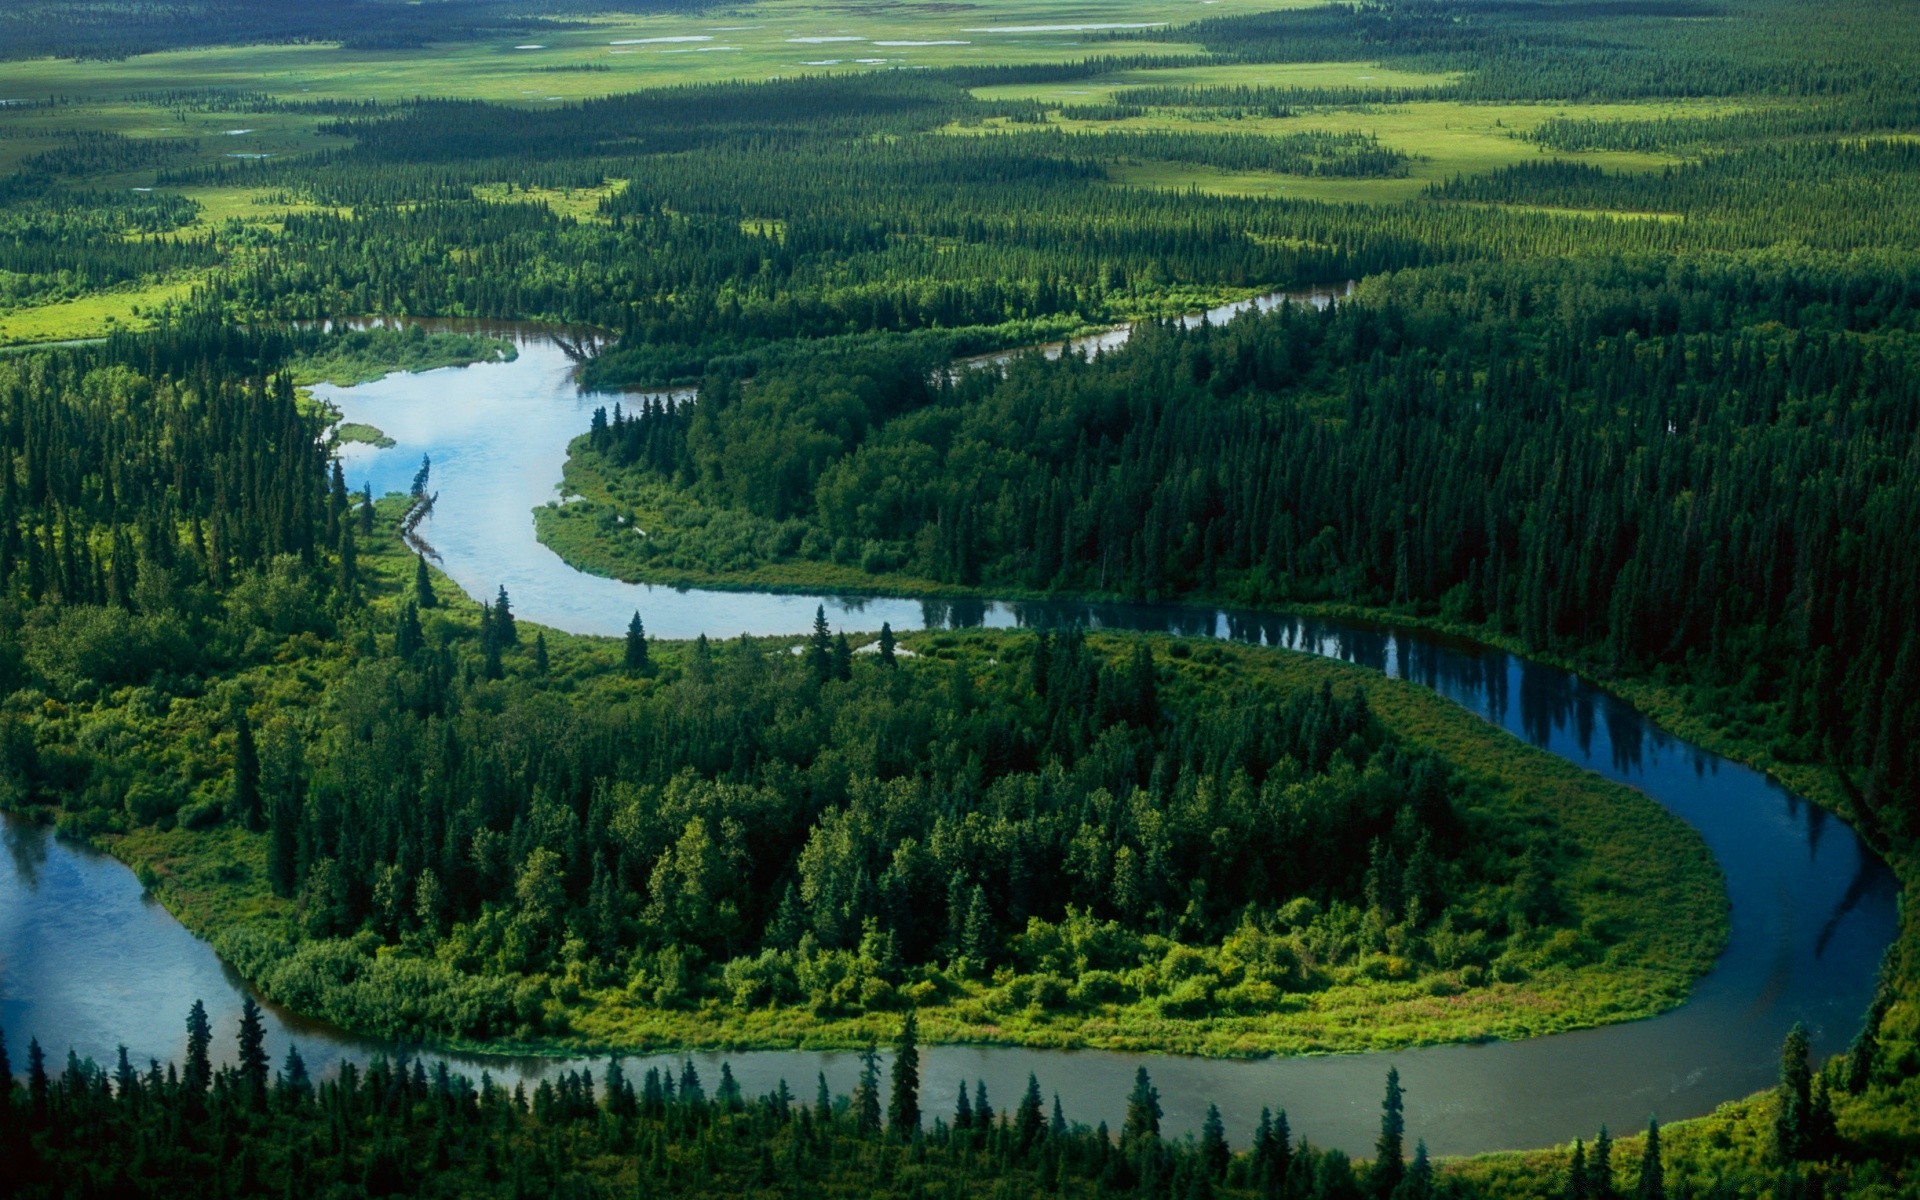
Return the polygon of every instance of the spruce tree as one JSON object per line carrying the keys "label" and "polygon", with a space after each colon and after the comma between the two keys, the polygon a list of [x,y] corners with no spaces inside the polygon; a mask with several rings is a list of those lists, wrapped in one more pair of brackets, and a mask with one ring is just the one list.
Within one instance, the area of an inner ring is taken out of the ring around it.
{"label": "spruce tree", "polygon": [[1226,1140],[1223,1119],[1217,1105],[1210,1103],[1203,1122],[1200,1143],[1200,1153],[1203,1166],[1215,1182],[1223,1180],[1231,1160],[1231,1152]]}
{"label": "spruce tree", "polygon": [[823,683],[829,680],[833,673],[833,643],[824,613],[824,605],[819,605],[817,609],[808,645],[808,662],[815,679]]}
{"label": "spruce tree", "polygon": [[1034,1146],[1044,1129],[1045,1123],[1042,1094],[1035,1074],[1030,1072],[1026,1089],[1015,1113],[1014,1126],[1016,1152],[1024,1154]]}
{"label": "spruce tree", "polygon": [[1602,1125],[1596,1137],[1588,1163],[1587,1176],[1587,1195],[1594,1200],[1611,1200],[1615,1196],[1613,1171],[1611,1160],[1612,1139],[1606,1126]]}
{"label": "spruce tree", "polygon": [[986,1086],[983,1079],[977,1079],[975,1084],[974,1103],[974,1124],[977,1129],[992,1130],[995,1114],[989,1102]]}
{"label": "spruce tree", "polygon": [[1562,1191],[1563,1200],[1590,1200],[1590,1184],[1585,1147],[1580,1140],[1576,1139],[1571,1153],[1566,1177]]}
{"label": "spruce tree", "polygon": [[430,572],[423,554],[416,554],[416,568],[414,584],[414,598],[420,610],[428,610],[437,607],[437,596],[433,587]]}
{"label": "spruce tree", "polygon": [[853,1098],[853,1108],[857,1127],[863,1135],[879,1133],[882,1115],[879,1091],[879,1070],[877,1048],[870,1042],[863,1050],[861,1056],[861,1071]]}
{"label": "spruce tree", "polygon": [[640,614],[636,609],[631,619],[625,636],[624,665],[629,672],[645,675],[651,668],[648,641]]}
{"label": "spruce tree", "polygon": [[1158,1092],[1153,1086],[1145,1066],[1137,1068],[1134,1086],[1129,1096],[1121,1133],[1121,1144],[1125,1146],[1158,1138],[1162,1113]]}
{"label": "spruce tree", "polygon": [[411,661],[424,644],[424,636],[419,620],[415,601],[407,600],[400,607],[395,636],[395,656],[405,661]]}
{"label": "spruce tree", "polygon": [[357,513],[357,522],[360,535],[364,537],[370,537],[374,531],[375,509],[370,484],[364,484]]}
{"label": "spruce tree", "polygon": [[1650,1117],[1641,1161],[1639,1178],[1635,1193],[1636,1200],[1666,1200],[1658,1121]]}
{"label": "spruce tree", "polygon": [[1805,1151],[1811,1103],[1811,1074],[1809,1066],[1809,1036],[1803,1024],[1797,1022],[1789,1032],[1782,1046],[1776,1101],[1777,1106],[1774,1130],[1774,1151],[1781,1162],[1790,1162],[1801,1157]]}
{"label": "spruce tree", "polygon": [[212,1037],[210,1022],[204,1004],[197,998],[190,1010],[187,1020],[188,1037],[183,1082],[194,1093],[204,1092],[211,1083],[212,1071],[210,1052]]}
{"label": "spruce tree", "polygon": [[1390,1067],[1383,1101],[1380,1133],[1376,1143],[1375,1159],[1368,1176],[1369,1187],[1374,1196],[1386,1200],[1400,1183],[1405,1173],[1404,1148],[1404,1096],[1396,1067]]}
{"label": "spruce tree", "polygon": [[896,646],[895,636],[889,623],[883,622],[882,628],[879,635],[878,650],[878,660],[883,667],[891,669],[897,667]]}
{"label": "spruce tree", "polygon": [[234,815],[249,831],[258,832],[266,828],[266,818],[261,799],[260,766],[253,730],[244,704],[236,710],[236,733],[231,808]]}
{"label": "spruce tree", "polygon": [[917,1047],[917,1019],[914,1011],[909,1009],[903,1020],[895,1046],[895,1052],[891,1068],[891,1087],[887,1116],[888,1128],[897,1139],[910,1142],[920,1129],[920,1112],[918,1102],[919,1076],[919,1055]]}
{"label": "spruce tree", "polygon": [[517,645],[519,640],[516,621],[511,610],[508,594],[504,586],[500,584],[493,610],[495,638],[502,647]]}
{"label": "spruce tree", "polygon": [[261,1011],[250,995],[244,995],[238,1041],[238,1069],[245,1088],[249,1104],[257,1111],[265,1111],[267,1098],[267,1084],[270,1061],[265,1049],[265,1037]]}
{"label": "spruce tree", "polygon": [[841,682],[850,681],[852,676],[852,651],[846,635],[842,632],[836,636],[833,644],[831,666],[833,677]]}
{"label": "spruce tree", "polygon": [[36,1038],[30,1038],[28,1050],[28,1087],[30,1111],[35,1124],[44,1123],[48,1117],[51,1085],[45,1062],[45,1054]]}
{"label": "spruce tree", "polygon": [[542,677],[548,676],[550,669],[549,654],[543,631],[538,631],[536,635],[534,650],[534,663],[536,674]]}

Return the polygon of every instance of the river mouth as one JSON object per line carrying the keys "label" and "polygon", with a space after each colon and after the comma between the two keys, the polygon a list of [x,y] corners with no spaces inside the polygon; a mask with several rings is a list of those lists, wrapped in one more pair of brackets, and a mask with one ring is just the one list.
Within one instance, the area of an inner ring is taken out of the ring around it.
{"label": "river mouth", "polygon": [[[1321,1145],[1370,1154],[1385,1069],[1397,1065],[1406,1084],[1409,1128],[1440,1155],[1537,1147],[1611,1128],[1696,1116],[1772,1085],[1781,1037],[1794,1021],[1806,1022],[1819,1056],[1845,1047],[1871,1000],[1879,959],[1896,934],[1897,881],[1846,825],[1757,773],[1669,735],[1623,703],[1565,671],[1456,639],[1369,623],[1192,606],[843,597],[687,590],[622,583],[576,572],[535,539],[531,509],[554,499],[568,441],[585,430],[593,409],[621,397],[582,394],[572,381],[577,344],[534,327],[488,325],[518,344],[519,359],[389,378],[352,388],[315,388],[348,419],[378,426],[397,444],[342,448],[350,485],[403,492],[426,453],[440,498],[424,532],[467,592],[485,598],[505,584],[521,617],[574,632],[619,635],[637,608],[657,637],[803,634],[819,604],[846,630],[1070,625],[1222,638],[1342,659],[1427,686],[1533,745],[1644,792],[1697,829],[1723,869],[1732,911],[1726,951],[1684,1006],[1652,1019],[1535,1039],[1313,1058],[1242,1061],[992,1046],[923,1047],[923,1109],[940,1114],[962,1079],[982,1079],[1003,1102],[1020,1093],[1031,1070],[1074,1120],[1118,1127],[1135,1067],[1147,1065],[1162,1095],[1169,1134],[1197,1131],[1210,1101],[1221,1106],[1232,1142],[1242,1146],[1262,1107],[1289,1109],[1296,1131]],[[204,997],[224,1051],[236,1026],[242,985],[211,951],[151,901],[126,867],[8,819],[0,872],[0,1023],[17,1058],[33,1036],[58,1060],[65,1047],[106,1063],[123,1040],[137,1062],[182,1056],[186,1007]],[[837,1092],[852,1088],[857,1056],[796,1050],[693,1055],[710,1079],[724,1057],[748,1091],[771,1091],[782,1078],[803,1095],[818,1071]],[[269,1047],[277,1057],[293,1039],[316,1070],[381,1050],[381,1044],[273,1012]],[[531,1080],[564,1070],[564,1060],[431,1054],[472,1075]]]}

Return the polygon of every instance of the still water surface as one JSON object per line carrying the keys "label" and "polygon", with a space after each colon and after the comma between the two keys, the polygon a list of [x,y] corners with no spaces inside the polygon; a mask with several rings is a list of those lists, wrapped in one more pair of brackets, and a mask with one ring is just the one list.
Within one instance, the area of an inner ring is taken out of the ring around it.
{"label": "still water surface", "polygon": [[[609,397],[581,396],[571,383],[571,362],[552,338],[522,331],[519,359],[322,391],[352,420],[374,423],[399,443],[388,451],[355,446],[346,453],[352,485],[404,491],[423,453],[431,455],[438,507],[424,531],[459,584],[478,597],[504,584],[522,618],[580,633],[619,634],[637,608],[656,637],[801,634],[820,604],[845,629],[1085,626],[1228,638],[1342,659],[1428,686],[1526,741],[1649,794],[1701,832],[1725,872],[1733,918],[1728,948],[1685,1006],[1650,1020],[1530,1040],[1303,1059],[1231,1061],[1100,1052],[945,1046],[923,1050],[923,1107],[944,1113],[961,1079],[984,1079],[997,1105],[1015,1101],[1031,1070],[1074,1120],[1118,1126],[1135,1066],[1149,1066],[1174,1133],[1196,1131],[1209,1101],[1220,1104],[1233,1140],[1243,1145],[1262,1105],[1288,1108],[1298,1134],[1360,1155],[1370,1153],[1386,1066],[1398,1065],[1408,1090],[1409,1128],[1441,1155],[1538,1146],[1611,1128],[1699,1115],[1772,1083],[1780,1040],[1794,1020],[1807,1022],[1820,1055],[1844,1048],[1869,1004],[1877,962],[1895,934],[1897,884],[1848,827],[1755,772],[1682,742],[1571,674],[1473,644],[1377,625],[1183,606],[875,599],[680,590],[624,584],[575,572],[534,539],[529,510],[554,498],[567,443]],[[35,1036],[58,1062],[69,1048],[106,1062],[123,1041],[138,1060],[182,1056],[185,1012],[195,998],[206,1000],[223,1050],[237,1027],[242,981],[146,895],[126,867],[9,820],[0,865],[0,1024],[17,1061]],[[854,1056],[802,1051],[694,1055],[710,1084],[723,1056],[749,1091],[769,1091],[783,1078],[805,1096],[821,1071],[837,1093],[853,1086]],[[292,1040],[316,1069],[392,1047],[270,1011],[270,1045],[277,1056]],[[529,1081],[572,1065],[549,1060],[444,1055],[468,1072]]]}

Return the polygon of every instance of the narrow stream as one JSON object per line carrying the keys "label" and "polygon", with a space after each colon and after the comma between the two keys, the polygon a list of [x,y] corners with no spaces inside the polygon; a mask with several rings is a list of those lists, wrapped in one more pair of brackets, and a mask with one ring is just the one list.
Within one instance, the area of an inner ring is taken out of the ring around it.
{"label": "narrow stream", "polygon": [[[1162,1094],[1169,1132],[1196,1131],[1209,1100],[1226,1114],[1230,1140],[1243,1146],[1262,1106],[1288,1109],[1297,1134],[1362,1156],[1370,1153],[1385,1069],[1398,1065],[1406,1085],[1409,1129],[1441,1155],[1538,1146],[1611,1128],[1692,1117],[1772,1084],[1781,1037],[1795,1020],[1808,1023],[1818,1055],[1841,1050],[1857,1029],[1897,922],[1897,881],[1844,824],[1758,774],[1673,737],[1577,676],[1495,650],[1402,628],[1199,607],[1051,602],[929,601],[684,590],[626,584],[576,572],[534,539],[530,510],[554,498],[567,443],[608,398],[579,394],[568,358],[549,336],[522,330],[517,361],[445,370],[322,392],[350,419],[377,425],[398,442],[392,449],[348,448],[350,483],[404,491],[423,453],[431,456],[439,502],[425,532],[462,588],[483,597],[504,583],[521,618],[579,633],[619,634],[637,609],[657,637],[801,634],[820,604],[846,630],[1079,625],[1224,638],[1338,658],[1428,686],[1526,741],[1648,794],[1700,831],[1725,872],[1733,920],[1726,952],[1683,1007],[1649,1020],[1529,1040],[1326,1057],[1235,1061],[1100,1052],[961,1046],[923,1048],[923,1108],[944,1114],[961,1079],[984,1079],[997,1105],[1016,1100],[1030,1070],[1075,1120],[1118,1127],[1135,1066],[1146,1064]],[[186,1008],[205,998],[223,1051],[232,1047],[242,981],[148,897],[126,867],[8,819],[0,865],[0,1023],[16,1062],[36,1036],[57,1064],[69,1049],[108,1062],[122,1041],[140,1062],[182,1056]],[[693,1056],[710,1084],[724,1056],[748,1091],[770,1091],[781,1078],[807,1096],[819,1071],[836,1091],[850,1090],[858,1065],[851,1054],[774,1051]],[[277,1057],[292,1039],[316,1069],[389,1047],[273,1011],[269,1047]],[[569,1065],[553,1060],[446,1055],[461,1069],[531,1080]]]}

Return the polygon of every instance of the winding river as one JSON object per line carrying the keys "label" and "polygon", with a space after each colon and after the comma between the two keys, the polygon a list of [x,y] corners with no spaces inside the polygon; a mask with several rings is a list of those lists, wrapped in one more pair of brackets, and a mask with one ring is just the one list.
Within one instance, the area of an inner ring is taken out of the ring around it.
{"label": "winding river", "polygon": [[[1897,882],[1847,826],[1756,773],[1670,736],[1620,702],[1566,672],[1473,644],[1385,626],[1196,607],[1050,602],[929,601],[681,590],[625,584],[576,572],[535,540],[529,510],[553,500],[567,443],[609,397],[582,396],[572,383],[572,363],[551,336],[519,329],[517,361],[399,376],[349,389],[320,389],[347,417],[385,430],[395,447],[350,446],[343,454],[352,483],[403,491],[426,453],[439,501],[425,533],[460,586],[479,597],[505,585],[521,618],[579,633],[618,635],[637,608],[656,637],[800,634],[820,604],[842,628],[1081,625],[1228,638],[1338,658],[1428,686],[1526,741],[1648,794],[1700,831],[1726,874],[1732,925],[1725,954],[1683,1007],[1649,1020],[1535,1039],[1328,1057],[1244,1061],[946,1045],[923,1050],[923,1107],[944,1113],[961,1079],[983,1079],[1000,1105],[1015,1099],[1031,1070],[1074,1120],[1118,1126],[1135,1066],[1148,1064],[1174,1133],[1196,1130],[1210,1100],[1226,1114],[1230,1139],[1243,1146],[1262,1106],[1287,1107],[1299,1135],[1361,1155],[1370,1153],[1386,1066],[1398,1065],[1407,1089],[1408,1128],[1442,1155],[1539,1146],[1595,1132],[1694,1116],[1772,1084],[1780,1040],[1793,1021],[1805,1021],[1820,1055],[1845,1047],[1870,1001],[1878,960],[1896,933]],[[137,1060],[182,1056],[186,1008],[205,998],[221,1049],[231,1048],[243,982],[150,898],[124,866],[10,819],[0,860],[0,1026],[17,1063],[36,1036],[57,1063],[69,1049],[106,1063],[123,1041]],[[858,1066],[850,1054],[784,1051],[694,1055],[710,1083],[724,1058],[749,1091],[769,1091],[783,1078],[805,1095],[821,1071],[836,1091],[850,1090]],[[270,1050],[278,1056],[292,1040],[317,1070],[389,1047],[270,1010]],[[467,1072],[530,1080],[570,1065],[556,1060],[442,1055]],[[1113,346],[1123,330],[1053,351]]]}

